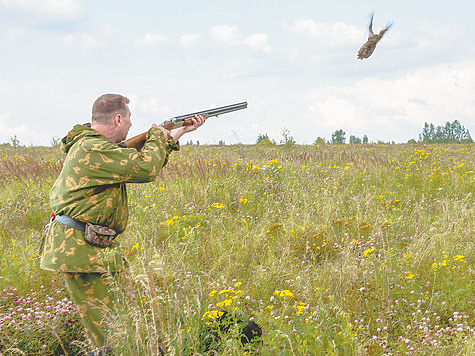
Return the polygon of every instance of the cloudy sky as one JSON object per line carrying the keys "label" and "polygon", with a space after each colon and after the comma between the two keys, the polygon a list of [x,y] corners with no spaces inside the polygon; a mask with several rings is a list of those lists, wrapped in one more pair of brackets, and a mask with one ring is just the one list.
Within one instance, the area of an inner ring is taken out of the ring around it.
{"label": "cloudy sky", "polygon": [[[335,130],[344,129],[346,137],[367,135],[370,141],[378,140],[404,142],[419,135],[425,122],[441,125],[448,121],[459,120],[475,137],[475,23],[473,19],[475,3],[467,0],[438,1],[414,0],[385,1],[377,0],[344,1],[298,0],[185,1],[52,0],[0,0],[0,143],[9,141],[15,134],[22,144],[50,145],[52,138],[62,137],[76,123],[89,122],[92,102],[102,93],[120,93],[130,98],[133,124],[130,135],[137,134],[173,116],[243,101],[249,102],[248,109],[209,120],[206,126],[181,140],[215,144],[223,139],[227,144],[254,143],[260,133],[280,142],[284,129],[300,144],[311,144],[318,137],[329,139]],[[367,28],[373,10],[375,33],[390,22],[395,23],[368,60],[356,60],[357,49],[367,40]]]}

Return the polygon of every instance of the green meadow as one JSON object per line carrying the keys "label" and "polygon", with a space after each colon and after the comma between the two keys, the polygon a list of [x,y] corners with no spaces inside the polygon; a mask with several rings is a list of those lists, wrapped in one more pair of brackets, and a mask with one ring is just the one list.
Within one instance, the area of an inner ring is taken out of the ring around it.
{"label": "green meadow", "polygon": [[[173,155],[155,183],[128,185],[130,219],[127,231],[118,238],[129,269],[113,279],[117,308],[108,323],[108,342],[122,355],[158,355],[160,346],[170,355],[205,355],[202,337],[217,321],[220,311],[241,312],[263,327],[262,341],[250,346],[240,344],[237,327],[231,327],[211,355],[472,355],[475,347],[474,265],[475,251],[475,144],[437,144],[277,145],[264,141],[257,145],[213,146],[187,145]],[[61,168],[63,157],[58,148],[46,147],[16,148],[3,145],[0,152],[0,355],[82,355],[88,347],[80,322],[59,275],[39,269],[38,248],[51,212],[48,206],[48,192]]]}

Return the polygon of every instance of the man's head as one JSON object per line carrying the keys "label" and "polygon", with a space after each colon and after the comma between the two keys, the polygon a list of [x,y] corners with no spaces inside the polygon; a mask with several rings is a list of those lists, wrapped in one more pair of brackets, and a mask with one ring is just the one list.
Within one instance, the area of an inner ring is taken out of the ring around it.
{"label": "man's head", "polygon": [[95,101],[92,108],[92,123],[91,127],[99,132],[114,142],[119,142],[124,141],[131,126],[130,116],[131,114],[128,106],[130,100],[122,95],[114,94],[104,94]]}

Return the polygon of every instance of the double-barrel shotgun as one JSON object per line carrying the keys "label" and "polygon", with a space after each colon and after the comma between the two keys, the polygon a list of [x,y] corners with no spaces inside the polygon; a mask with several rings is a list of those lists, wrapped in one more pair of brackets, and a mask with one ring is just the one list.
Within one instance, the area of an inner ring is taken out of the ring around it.
{"label": "double-barrel shotgun", "polygon": [[[219,116],[220,115],[247,108],[247,102],[243,102],[235,104],[191,113],[174,117],[161,123],[160,126],[168,130],[175,129],[184,126],[189,126],[193,124],[192,119],[195,115],[207,115],[207,117]],[[142,148],[146,140],[147,131],[122,142],[118,146],[125,148],[136,148],[138,151]]]}

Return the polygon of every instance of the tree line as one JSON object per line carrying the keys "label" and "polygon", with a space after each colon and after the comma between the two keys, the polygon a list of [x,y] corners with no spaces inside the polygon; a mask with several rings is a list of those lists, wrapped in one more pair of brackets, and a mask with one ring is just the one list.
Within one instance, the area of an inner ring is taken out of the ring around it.
{"label": "tree line", "polygon": [[[425,122],[422,132],[419,135],[419,140],[411,139],[406,143],[415,143],[419,142],[428,143],[473,143],[469,130],[464,127],[457,119],[452,122],[446,122],[445,125],[435,126],[431,123]],[[322,137],[317,137],[313,144],[315,145],[326,144],[346,144],[346,134],[342,129],[333,131],[331,139],[327,140]],[[296,143],[295,139],[291,135],[288,129],[284,128],[282,132],[282,138],[279,144],[292,145]],[[365,144],[369,143],[368,136],[364,134],[362,138],[351,135],[349,135],[349,144]],[[259,134],[255,144],[276,144],[276,142],[271,140],[267,134]],[[22,146],[16,135],[10,138],[10,142],[1,144],[0,145],[17,147]],[[51,141],[51,146],[58,146],[61,142],[60,137],[53,137]],[[200,145],[199,140],[195,143],[189,140],[185,145]],[[224,140],[220,140],[218,145],[225,145]],[[386,143],[378,139],[375,143]]]}
{"label": "tree line", "polygon": [[419,136],[419,142],[438,143],[469,143],[473,142],[468,129],[466,130],[462,124],[456,119],[453,123],[448,122],[443,126],[439,126],[435,127],[431,122],[431,124],[425,123],[422,133]]}
{"label": "tree line", "polygon": [[[419,142],[428,143],[472,143],[473,141],[468,130],[456,119],[453,123],[446,122],[445,125],[439,126],[435,126],[432,124],[425,123],[421,134],[419,134],[419,140],[411,139],[406,143],[415,143]],[[329,141],[322,137],[317,137],[313,144],[315,145],[326,144],[346,144],[346,133],[342,128],[333,132]],[[290,134],[289,130],[284,128],[282,135],[282,139],[279,143],[287,145],[295,144],[295,141]],[[349,139],[349,144],[366,144],[370,142],[366,134],[361,138],[350,134]],[[267,134],[259,134],[256,143],[275,143],[270,140]],[[378,140],[374,143],[385,143],[384,141]]]}

